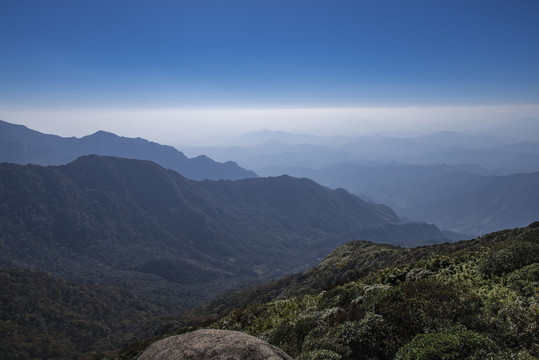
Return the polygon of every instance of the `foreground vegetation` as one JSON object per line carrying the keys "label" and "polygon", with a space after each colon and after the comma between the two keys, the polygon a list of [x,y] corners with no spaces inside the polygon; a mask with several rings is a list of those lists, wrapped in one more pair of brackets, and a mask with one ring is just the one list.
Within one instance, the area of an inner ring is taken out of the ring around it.
{"label": "foreground vegetation", "polygon": [[[40,273],[22,270],[0,270],[0,359],[134,359],[156,339],[173,334],[187,332],[201,327],[236,330],[260,337],[281,348],[298,360],[333,359],[539,359],[539,221],[526,228],[502,231],[469,241],[408,249],[359,241],[348,243],[338,248],[312,270],[263,286],[223,296],[201,309],[190,313],[182,319],[174,316],[163,317],[162,309],[124,289],[106,286],[78,285]],[[123,347],[124,351],[114,356],[114,351]]]}
{"label": "foreground vegetation", "polygon": [[[388,251],[402,254],[411,260],[407,265],[387,266],[372,272],[366,272],[357,279],[341,284],[336,283],[326,290],[278,299],[263,303],[255,303],[235,309],[206,327],[241,331],[260,337],[281,348],[298,360],[331,359],[533,359],[539,358],[539,223],[535,223],[526,228],[497,232],[469,242],[417,249],[425,255],[415,261],[409,250],[393,248]],[[134,357],[141,349],[135,346],[122,354],[120,358]],[[343,267],[348,266],[345,258],[339,265],[334,255],[332,264]],[[179,332],[191,330],[183,327]]]}

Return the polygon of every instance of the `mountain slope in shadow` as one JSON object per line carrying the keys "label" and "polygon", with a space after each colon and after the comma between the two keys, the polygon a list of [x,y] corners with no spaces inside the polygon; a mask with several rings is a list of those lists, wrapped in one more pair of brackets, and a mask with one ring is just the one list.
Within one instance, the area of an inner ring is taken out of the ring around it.
{"label": "mountain slope in shadow", "polygon": [[241,281],[274,278],[305,269],[313,265],[335,247],[349,240],[365,238],[395,244],[407,244],[400,236],[399,228],[413,239],[412,245],[446,240],[441,232],[432,225],[403,223],[389,207],[366,202],[343,190],[330,190],[310,180],[287,176],[229,181],[193,181],[151,162],[91,155],[62,166],[0,164],[0,244],[2,248],[0,263],[3,268],[27,268],[47,272],[71,281],[128,287],[140,295],[150,297],[168,311],[177,312],[193,306],[227,288],[235,287]]}

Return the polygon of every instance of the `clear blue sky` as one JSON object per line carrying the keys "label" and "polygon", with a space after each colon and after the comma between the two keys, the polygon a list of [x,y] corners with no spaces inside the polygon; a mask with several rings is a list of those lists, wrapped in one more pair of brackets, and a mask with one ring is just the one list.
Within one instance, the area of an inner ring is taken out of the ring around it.
{"label": "clear blue sky", "polygon": [[98,0],[0,0],[0,118],[9,121],[1,110],[152,107],[181,108],[246,108],[394,106],[516,104],[539,104],[539,1],[535,0],[325,0],[178,0],[174,1]]}

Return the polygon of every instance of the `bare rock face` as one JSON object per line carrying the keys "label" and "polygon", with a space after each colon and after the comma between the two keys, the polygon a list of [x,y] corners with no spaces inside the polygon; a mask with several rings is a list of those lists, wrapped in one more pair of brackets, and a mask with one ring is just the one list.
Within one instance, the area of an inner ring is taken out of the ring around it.
{"label": "bare rock face", "polygon": [[281,350],[260,339],[240,332],[233,331],[206,329],[180,335],[172,336],[156,342],[149,347],[137,360],[141,360],[244,360],[294,360]]}

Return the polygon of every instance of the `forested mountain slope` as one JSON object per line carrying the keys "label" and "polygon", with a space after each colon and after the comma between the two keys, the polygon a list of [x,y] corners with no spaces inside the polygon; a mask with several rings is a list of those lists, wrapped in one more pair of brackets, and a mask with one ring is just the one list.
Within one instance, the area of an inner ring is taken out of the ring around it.
{"label": "forested mountain slope", "polygon": [[[417,360],[448,359],[536,359],[539,355],[539,222],[525,228],[501,231],[474,240],[409,249],[405,249],[363,242],[348,243],[337,249],[315,268],[303,274],[277,282],[265,287],[237,293],[229,299],[229,304],[239,300],[245,304],[204,327],[242,331],[259,337],[282,349],[297,360],[334,359],[413,359]],[[150,340],[132,346],[116,358],[130,359],[147,347]],[[219,306],[226,303],[227,298],[223,297],[221,303],[212,303]],[[178,332],[192,331],[194,328],[181,328]]]}
{"label": "forested mountain slope", "polygon": [[403,243],[395,229],[417,234],[414,244],[444,237],[436,227],[420,224],[403,224],[389,207],[367,203],[343,190],[329,190],[307,179],[298,179],[287,176],[229,181],[193,181],[151,162],[98,156],[85,156],[65,166],[48,166],[0,164],[0,264],[2,268],[26,268],[48,272],[70,281],[126,287],[145,298],[150,298],[165,311],[178,312],[194,306],[227,288],[233,288],[243,281],[274,278],[308,268],[341,243],[369,234],[381,241]]}
{"label": "forested mountain slope", "polygon": [[94,286],[73,284],[45,274],[24,270],[10,269],[0,271],[0,359],[19,360],[32,358],[51,359],[101,359],[111,355],[112,351],[123,346],[137,334],[142,332],[147,321],[160,313],[158,307],[147,301],[142,301],[127,290],[116,287]]}

